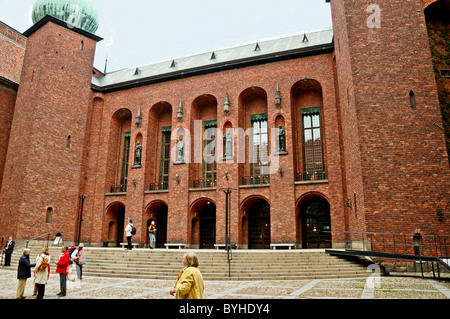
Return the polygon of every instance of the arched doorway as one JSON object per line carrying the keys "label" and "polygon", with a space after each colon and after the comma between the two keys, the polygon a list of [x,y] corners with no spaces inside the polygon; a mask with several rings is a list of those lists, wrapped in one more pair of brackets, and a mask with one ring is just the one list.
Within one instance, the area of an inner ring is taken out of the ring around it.
{"label": "arched doorway", "polygon": [[108,237],[106,240],[107,244],[119,247],[122,242],[123,242],[124,236],[125,211],[125,205],[119,202],[118,202],[110,205],[107,209],[106,217],[107,219],[107,231]]}
{"label": "arched doorway", "polygon": [[188,238],[190,238],[192,248],[208,249],[212,249],[216,243],[216,206],[214,202],[207,198],[202,198],[197,200],[191,205],[190,212],[191,219],[190,228],[188,231]]}
{"label": "arched doorway", "polygon": [[248,211],[248,249],[270,249],[271,238],[270,223],[270,205],[266,200],[262,199],[257,199],[256,202],[251,205]]}
{"label": "arched doorway", "polygon": [[214,203],[208,202],[203,208],[200,215],[200,248],[205,249],[210,249],[214,248],[214,244],[216,243],[216,207]]}
{"label": "arched doorway", "polygon": [[326,199],[319,197],[312,197],[305,201],[301,206],[300,216],[302,228],[302,246],[304,249],[321,248],[332,248],[331,230],[330,205]]}
{"label": "arched doorway", "polygon": [[149,218],[147,221],[146,232],[147,234],[146,239],[146,243],[149,244],[148,229],[152,221],[155,221],[156,231],[155,238],[156,236],[156,243],[155,248],[165,248],[164,244],[167,243],[167,230],[168,210],[168,206],[163,202],[157,202],[150,205],[148,209],[149,214]]}

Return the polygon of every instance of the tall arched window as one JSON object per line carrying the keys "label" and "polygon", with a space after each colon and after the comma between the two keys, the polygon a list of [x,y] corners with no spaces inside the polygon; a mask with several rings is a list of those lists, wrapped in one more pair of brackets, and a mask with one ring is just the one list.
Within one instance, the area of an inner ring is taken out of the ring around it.
{"label": "tall arched window", "polygon": [[324,179],[323,148],[321,126],[320,107],[312,108],[302,109],[303,129],[303,152],[304,174],[305,180],[313,180]]}

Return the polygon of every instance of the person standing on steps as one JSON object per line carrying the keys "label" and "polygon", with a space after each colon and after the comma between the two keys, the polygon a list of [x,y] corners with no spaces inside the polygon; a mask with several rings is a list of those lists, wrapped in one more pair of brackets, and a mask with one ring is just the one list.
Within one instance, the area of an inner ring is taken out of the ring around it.
{"label": "person standing on steps", "polygon": [[128,218],[128,224],[126,228],[125,227],[125,231],[127,239],[128,246],[127,248],[128,250],[132,250],[132,237],[135,233],[135,228],[133,224],[132,224],[133,222],[131,218]]}
{"label": "person standing on steps", "polygon": [[6,267],[10,267],[11,257],[14,250],[15,243],[12,238],[11,236],[10,236],[8,241],[5,246],[5,262],[4,266]]}
{"label": "person standing on steps", "polygon": [[155,221],[151,221],[151,223],[148,229],[149,233],[150,243],[149,242],[150,249],[155,249],[156,241],[156,230]]}

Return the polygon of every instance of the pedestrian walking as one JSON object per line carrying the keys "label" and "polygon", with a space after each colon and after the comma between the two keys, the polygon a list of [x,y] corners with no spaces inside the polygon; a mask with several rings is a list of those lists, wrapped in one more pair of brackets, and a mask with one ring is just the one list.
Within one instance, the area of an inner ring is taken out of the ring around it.
{"label": "pedestrian walking", "polygon": [[128,218],[128,224],[126,228],[125,227],[125,231],[127,239],[128,246],[127,247],[128,250],[132,250],[132,235],[134,235],[135,231],[134,225],[131,223],[133,223],[132,219]]}
{"label": "pedestrian walking", "polygon": [[66,284],[67,280],[68,268],[70,264],[70,257],[68,251],[68,247],[62,247],[61,250],[62,254],[56,264],[57,265],[56,272],[60,274],[60,293],[57,294],[57,296],[62,297],[66,296]]}
{"label": "pedestrian walking", "polygon": [[149,245],[150,249],[155,249],[156,241],[156,230],[155,221],[151,221],[151,223],[148,229],[149,233],[149,237],[150,241]]}
{"label": "pedestrian walking", "polygon": [[75,251],[72,253],[71,258],[75,264],[76,266],[76,271],[78,280],[82,280],[82,267],[86,262],[86,258],[84,248],[84,244],[80,243]]}
{"label": "pedestrian walking", "polygon": [[18,275],[17,277],[19,281],[16,294],[16,299],[26,299],[26,297],[24,297],[24,292],[27,280],[27,279],[31,277],[31,268],[36,266],[36,264],[31,264],[29,258],[31,251],[29,248],[25,248],[21,257],[19,261],[18,270]]}
{"label": "pedestrian walking", "polygon": [[189,252],[184,255],[183,260],[183,264],[185,268],[181,270],[180,274],[177,279],[174,288],[170,292],[171,295],[176,297],[176,299],[203,299],[204,283],[202,275],[198,268],[199,265],[198,258],[193,252]]}
{"label": "pedestrian walking", "polygon": [[37,256],[36,261],[34,275],[34,280],[37,287],[37,294],[36,299],[43,299],[45,292],[45,288],[47,283],[49,279],[50,271],[50,256],[48,247],[43,247],[41,253]]}
{"label": "pedestrian walking", "polygon": [[5,262],[4,266],[6,267],[10,267],[11,257],[14,250],[15,243],[12,238],[11,236],[10,236],[8,241],[5,246]]}

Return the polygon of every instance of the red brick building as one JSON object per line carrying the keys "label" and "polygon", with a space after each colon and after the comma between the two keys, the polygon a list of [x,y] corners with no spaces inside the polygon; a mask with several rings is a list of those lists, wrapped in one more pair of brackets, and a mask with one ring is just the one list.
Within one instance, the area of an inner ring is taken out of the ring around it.
{"label": "red brick building", "polygon": [[[90,244],[115,246],[124,241],[125,220],[131,217],[138,231],[132,241],[148,244],[147,227],[152,219],[157,223],[157,245],[163,248],[165,243],[181,243],[193,248],[209,248],[225,243],[226,199],[224,188],[233,188],[229,204],[230,241],[240,248],[270,248],[270,244],[294,244],[297,248],[342,247],[346,239],[344,232],[377,232],[414,234],[418,228],[423,233],[449,234],[450,169],[443,128],[447,129],[445,105],[438,97],[449,88],[447,81],[440,88],[434,68],[445,78],[445,65],[433,65],[426,19],[437,9],[448,9],[448,1],[380,0],[376,6],[369,1],[330,0],[334,28],[265,41],[104,74],[93,68],[96,45],[101,37],[48,15],[38,21],[22,35],[7,26],[0,25],[0,121],[0,236],[27,239],[49,232],[62,235],[66,241],[80,241]],[[444,18],[437,17],[438,24],[448,25]]]}

